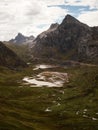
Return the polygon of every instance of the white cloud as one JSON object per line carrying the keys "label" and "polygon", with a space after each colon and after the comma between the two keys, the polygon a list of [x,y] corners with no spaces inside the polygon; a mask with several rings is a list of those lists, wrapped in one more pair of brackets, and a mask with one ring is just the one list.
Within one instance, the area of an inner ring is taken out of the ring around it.
{"label": "white cloud", "polygon": [[70,0],[65,0],[65,5],[76,6],[90,7],[88,8],[91,10],[87,11],[83,11],[83,8],[80,8],[81,11],[80,14],[77,12],[78,16],[79,14],[78,19],[82,22],[88,24],[90,26],[98,26],[98,0],[72,0],[68,1]]}
{"label": "white cloud", "polygon": [[[53,5],[63,5],[82,6],[89,6],[91,10],[92,9],[98,9],[98,0],[37,0],[0,0],[0,40],[8,40],[14,37],[19,32],[23,33],[25,35],[35,35],[35,36],[48,28],[50,24],[56,22],[64,17],[69,12],[72,14],[73,12],[68,11],[68,10],[61,8],[57,6],[51,7],[48,6]],[[81,9],[81,13],[79,15],[78,19],[85,23],[86,23],[92,26],[93,25],[98,25],[98,11],[93,11],[83,12]]]}
{"label": "white cloud", "polygon": [[[23,33],[25,35],[36,35],[49,27],[50,24],[56,22],[56,20],[60,18],[61,17],[63,17],[67,14],[67,10],[62,9],[58,7],[47,7],[50,5],[55,5],[64,4],[64,0],[38,0],[40,1],[32,0],[18,0],[20,1],[14,0],[3,0],[5,1],[0,1],[0,40],[7,40],[15,36],[19,32]],[[45,24],[47,25],[42,28],[40,28],[37,26]]]}
{"label": "white cloud", "polygon": [[83,13],[79,15],[78,19],[83,22],[89,25],[90,26],[96,26],[94,25],[98,26],[98,11],[89,11],[85,12],[81,12]]}
{"label": "white cloud", "polygon": [[64,1],[66,0],[40,0],[38,1],[43,1],[44,2],[48,5],[58,5],[66,3]]}

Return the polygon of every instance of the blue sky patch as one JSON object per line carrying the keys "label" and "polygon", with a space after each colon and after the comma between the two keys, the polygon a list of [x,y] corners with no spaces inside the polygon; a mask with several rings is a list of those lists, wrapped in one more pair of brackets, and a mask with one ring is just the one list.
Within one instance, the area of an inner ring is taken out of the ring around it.
{"label": "blue sky patch", "polygon": [[[94,11],[98,9],[90,9],[90,7],[88,6],[79,6],[65,5],[52,5],[47,7],[59,7],[63,9],[65,9],[69,11],[69,14],[71,14],[75,17],[77,17],[84,11]],[[79,1],[78,0],[78,2],[79,2]]]}
{"label": "blue sky patch", "polygon": [[48,25],[46,24],[41,24],[36,27],[41,28],[43,28]]}

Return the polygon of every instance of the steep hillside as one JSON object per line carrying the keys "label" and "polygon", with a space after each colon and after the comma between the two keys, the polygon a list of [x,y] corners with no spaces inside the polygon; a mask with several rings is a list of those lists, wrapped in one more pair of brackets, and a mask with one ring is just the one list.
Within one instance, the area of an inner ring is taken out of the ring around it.
{"label": "steep hillside", "polygon": [[98,27],[94,27],[92,28],[88,26],[87,25],[82,23],[73,17],[69,15],[67,15],[60,25],[54,26],[48,30],[42,33],[34,40],[34,44],[32,48],[32,53],[34,57],[43,59],[44,58],[52,59],[51,58],[55,59],[68,60],[74,60],[82,62],[85,62],[98,63],[97,56],[98,58]]}
{"label": "steep hillside", "polygon": [[5,43],[5,45],[17,54],[20,58],[26,62],[29,62],[32,56],[31,54],[30,47],[28,44],[15,44],[9,43]]}
{"label": "steep hillside", "polygon": [[0,43],[0,66],[4,66],[10,68],[14,69],[13,68],[21,67],[25,67],[28,65],[24,64],[26,63],[22,61],[13,51],[8,48],[1,42]]}

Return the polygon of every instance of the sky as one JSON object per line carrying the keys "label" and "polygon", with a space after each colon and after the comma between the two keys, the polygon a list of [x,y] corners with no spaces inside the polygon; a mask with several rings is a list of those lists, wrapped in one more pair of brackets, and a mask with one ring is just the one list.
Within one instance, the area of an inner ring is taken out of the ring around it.
{"label": "sky", "polygon": [[32,35],[36,36],[43,31],[49,28],[49,26],[53,23],[61,23],[61,22],[67,14],[69,14],[75,17],[82,22],[83,22],[89,25],[90,26],[98,26],[98,0],[0,0],[0,41],[6,41],[11,39],[15,37],[19,32],[23,34],[24,35],[28,36]]}

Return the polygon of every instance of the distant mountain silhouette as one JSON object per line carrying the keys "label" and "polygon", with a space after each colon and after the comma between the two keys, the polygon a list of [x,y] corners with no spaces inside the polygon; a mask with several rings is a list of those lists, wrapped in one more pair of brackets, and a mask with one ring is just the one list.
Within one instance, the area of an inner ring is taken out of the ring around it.
{"label": "distant mountain silhouette", "polygon": [[24,34],[19,33],[18,34],[15,38],[10,40],[11,41],[7,41],[10,43],[19,44],[29,44],[33,42],[34,38],[34,36],[32,36],[28,37],[23,35]]}

